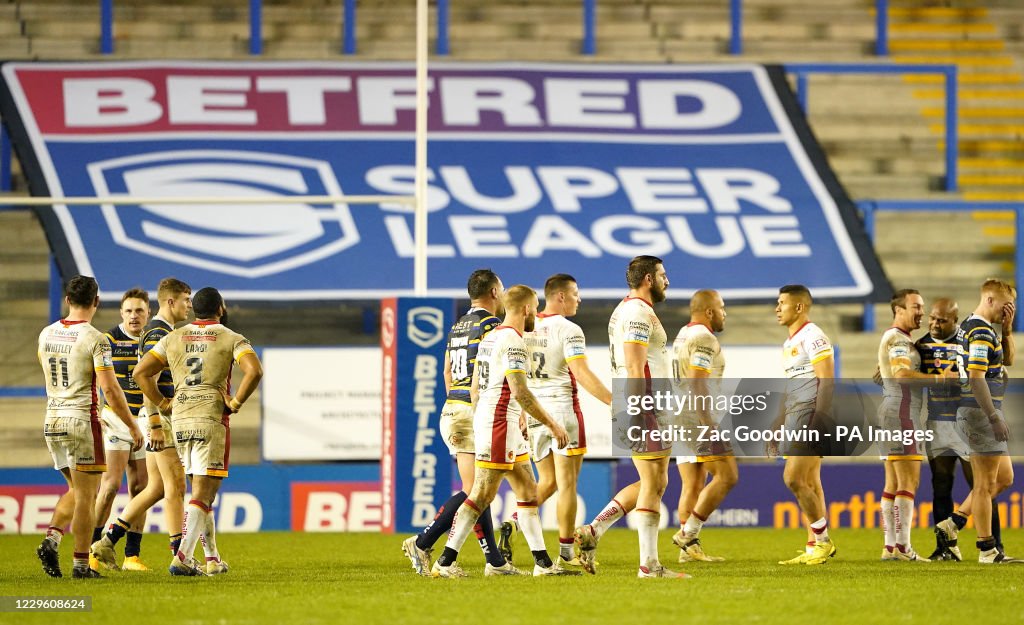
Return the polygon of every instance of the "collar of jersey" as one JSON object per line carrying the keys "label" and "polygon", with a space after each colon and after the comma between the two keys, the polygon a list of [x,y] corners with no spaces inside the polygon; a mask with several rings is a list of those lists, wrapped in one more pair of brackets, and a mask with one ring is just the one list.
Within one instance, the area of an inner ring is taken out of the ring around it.
{"label": "collar of jersey", "polygon": [[60,322],[65,326],[70,326],[84,323],[88,323],[87,322],[86,320],[76,320],[70,321],[65,319],[61,319]]}
{"label": "collar of jersey", "polygon": [[496,327],[495,326],[495,331],[499,330],[504,328],[511,329],[517,333],[521,338],[523,334],[519,332],[515,327],[508,325],[500,325]]}
{"label": "collar of jersey", "polygon": [[653,308],[653,304],[645,298],[639,297],[626,296],[624,300],[622,301],[639,300],[643,302],[652,308]]}
{"label": "collar of jersey", "polygon": [[895,329],[904,334],[909,338],[911,337],[910,333],[896,326],[891,326],[890,329]]}
{"label": "collar of jersey", "polygon": [[792,339],[794,337],[808,325],[812,323],[809,319],[802,325],[794,332],[789,336],[789,339]]}

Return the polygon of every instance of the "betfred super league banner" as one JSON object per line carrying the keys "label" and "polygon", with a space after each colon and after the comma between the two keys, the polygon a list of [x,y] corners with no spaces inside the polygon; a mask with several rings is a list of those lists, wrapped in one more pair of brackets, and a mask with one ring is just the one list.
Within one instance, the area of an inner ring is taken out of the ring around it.
{"label": "betfred super league banner", "polygon": [[[753,65],[668,66],[434,64],[429,79],[429,295],[464,297],[467,271],[488,265],[511,282],[539,285],[556,270],[576,275],[585,296],[617,298],[625,291],[623,271],[629,257],[650,253],[664,258],[673,284],[669,297],[688,297],[695,289],[713,286],[731,301],[772,299],[781,283],[806,283],[818,299],[887,298],[889,287],[858,219],[808,129],[779,68]],[[2,112],[36,196],[261,197],[270,201],[261,205],[146,204],[70,207],[58,204],[39,211],[63,274],[85,273],[97,276],[107,298],[174,274],[194,284],[216,284],[233,299],[307,300],[408,295],[413,289],[413,209],[401,204],[283,204],[273,200],[310,195],[413,194],[415,75],[411,64],[125,62],[121,63],[7,63],[3,68]]]}

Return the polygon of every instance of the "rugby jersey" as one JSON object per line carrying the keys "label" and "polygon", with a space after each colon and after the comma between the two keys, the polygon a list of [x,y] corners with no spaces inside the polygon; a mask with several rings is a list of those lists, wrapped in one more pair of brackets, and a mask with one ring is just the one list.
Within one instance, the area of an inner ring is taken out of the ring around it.
{"label": "rugby jersey", "polygon": [[[139,345],[139,337],[131,337],[120,324],[106,332],[105,336],[111,347],[113,364],[115,375],[120,386],[123,391],[132,415],[137,417],[143,404],[143,393],[132,377],[132,373],[138,361]],[[108,408],[110,404],[105,399],[105,403]]]}
{"label": "rugby jersey", "polygon": [[489,333],[500,324],[500,320],[484,308],[473,307],[451,327],[447,337],[447,351],[451,373],[452,385],[447,396],[448,401],[471,406],[470,389],[480,342]]}
{"label": "rugby jersey", "polygon": [[648,346],[647,359],[644,370],[646,379],[669,379],[671,374],[669,370],[671,364],[667,348],[667,335],[651,304],[642,298],[626,297],[617,305],[610,318],[608,328],[613,376],[617,378],[629,378],[625,364],[624,347],[625,343],[634,343]]}
{"label": "rugby jersey", "polygon": [[62,319],[44,328],[38,338],[37,354],[44,377],[44,384],[47,395],[47,418],[69,417],[98,423],[96,372],[112,369],[111,348],[101,333],[86,321],[70,321]]}
{"label": "rugby jersey", "polygon": [[1003,379],[1003,352],[1000,340],[991,324],[982,318],[972,314],[961,325],[957,332],[957,339],[960,349],[960,355],[965,365],[961,372],[962,389],[960,405],[971,408],[980,408],[974,396],[968,377],[970,371],[983,371],[988,384],[994,406],[1000,408],[1005,389],[1005,383]]}
{"label": "rugby jersey", "polygon": [[[146,325],[139,340],[139,359],[143,358],[148,352],[154,348],[161,339],[173,330],[173,326],[157,315]],[[165,366],[157,379],[158,389],[163,396],[169,398],[174,396],[174,385],[170,369]]]}
{"label": "rugby jersey", "polygon": [[[956,333],[944,339],[937,339],[927,333],[914,344],[921,358],[920,370],[925,373],[936,374],[952,366],[952,370],[958,372],[958,347],[956,341]],[[960,397],[960,387],[956,384],[936,384],[928,387],[927,409],[928,421],[956,421],[956,412]]]}

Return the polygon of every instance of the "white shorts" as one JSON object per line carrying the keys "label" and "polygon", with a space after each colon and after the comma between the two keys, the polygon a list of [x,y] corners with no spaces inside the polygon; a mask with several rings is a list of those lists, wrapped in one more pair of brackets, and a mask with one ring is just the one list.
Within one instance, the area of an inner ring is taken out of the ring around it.
{"label": "white shorts", "polygon": [[193,419],[174,419],[174,441],[178,454],[182,461],[186,475],[198,475],[224,478],[228,476],[230,445],[230,431],[228,425],[208,419]]}
{"label": "white shorts", "polygon": [[62,470],[68,468],[83,472],[98,473],[106,471],[106,463],[103,445],[102,428],[100,421],[75,417],[55,417],[47,415],[44,426],[44,436],[56,470]]}
{"label": "white shorts", "polygon": [[[966,437],[971,454],[988,455],[1006,455],[1008,451],[1008,443],[1004,441],[996,441],[992,427],[984,413],[980,408],[964,407],[959,407],[957,411],[957,425],[959,429]],[[997,412],[1002,418],[1002,411],[1000,407]]]}
{"label": "white shorts", "polygon": [[[898,430],[911,432],[924,429],[920,426],[921,403],[916,401],[909,401],[903,402],[898,398],[884,397],[878,413],[878,420],[881,428],[890,432]],[[913,439],[907,445],[900,439],[885,441],[879,441],[880,452],[890,460],[924,460],[923,444]]]}
{"label": "white shorts", "polygon": [[961,431],[955,421],[947,421],[929,420],[926,425],[933,433],[933,440],[926,445],[928,457],[932,458],[942,456],[956,456],[969,461],[970,451],[965,435]]}
{"label": "white shorts", "polygon": [[[101,421],[103,426],[104,444],[105,449],[109,451],[131,451],[133,443],[130,431],[127,427],[108,405],[103,407],[101,414]],[[130,454],[130,460],[145,460],[145,446]],[[138,416],[135,420],[138,424]]]}
{"label": "white shorts", "polygon": [[494,420],[490,415],[474,419],[475,456],[477,467],[490,469],[511,470],[516,462],[529,462],[529,447],[520,430],[518,418],[514,421],[504,419]]}
{"label": "white shorts", "polygon": [[532,417],[528,418],[528,431],[531,457],[534,462],[539,462],[552,453],[566,457],[584,455],[587,451],[584,419],[581,411],[571,403],[546,401],[541,398],[541,402],[555,422],[563,426],[567,431],[569,440],[568,445],[562,449],[558,448],[557,440],[553,437],[550,430]]}
{"label": "white shorts", "polygon": [[459,453],[474,453],[473,418],[473,413],[470,405],[446,401],[442,409],[439,425],[439,431],[442,439],[448,448],[450,455],[454,456]]}

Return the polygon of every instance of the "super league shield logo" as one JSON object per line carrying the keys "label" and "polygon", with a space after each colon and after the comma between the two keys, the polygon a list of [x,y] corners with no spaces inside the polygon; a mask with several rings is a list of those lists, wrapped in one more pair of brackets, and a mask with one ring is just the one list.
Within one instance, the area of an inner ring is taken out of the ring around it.
{"label": "super league shield logo", "polygon": [[[279,203],[269,202],[265,204],[142,204],[125,206],[103,205],[102,212],[116,244],[180,264],[254,279],[294,269],[348,249],[361,240],[348,206],[342,203],[327,204]],[[141,197],[260,197],[269,199],[309,195],[342,195],[341,187],[327,161],[250,151],[186,150],[160,152],[90,163],[87,170],[98,195],[126,194]]]}
{"label": "super league shield logo", "polygon": [[407,314],[408,338],[415,344],[424,349],[428,349],[444,338],[444,329],[443,324],[444,316],[442,311],[436,308],[427,306],[421,306],[409,310]]}

